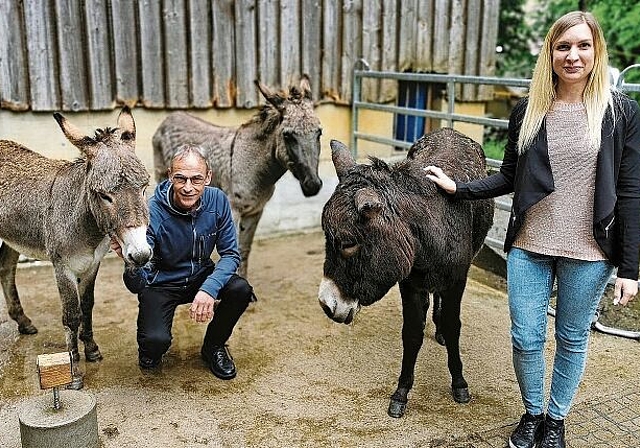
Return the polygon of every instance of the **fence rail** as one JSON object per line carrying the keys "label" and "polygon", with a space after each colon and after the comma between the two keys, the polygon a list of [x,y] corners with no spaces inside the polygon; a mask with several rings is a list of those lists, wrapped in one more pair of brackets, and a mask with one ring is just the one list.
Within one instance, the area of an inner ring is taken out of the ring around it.
{"label": "fence rail", "polygon": [[[412,142],[366,133],[360,131],[358,119],[360,110],[370,110],[417,117],[440,119],[446,121],[449,127],[453,127],[454,122],[462,122],[504,129],[508,128],[508,120],[504,119],[461,114],[455,113],[455,102],[457,88],[464,85],[483,85],[525,88],[529,86],[531,79],[485,76],[432,74],[422,73],[403,73],[388,71],[373,71],[365,60],[361,59],[356,62],[353,72],[353,88],[351,149],[356,158],[358,154],[358,141],[362,140],[402,148],[409,148]],[[445,111],[439,110],[421,109],[374,103],[363,100],[362,95],[362,81],[366,78],[384,80],[408,81],[446,85],[447,107]],[[625,77],[632,69],[640,69],[640,64],[634,64],[622,70],[615,81],[616,88],[626,92],[640,92],[640,84],[626,82]],[[492,159],[487,159],[488,164],[493,167],[499,167],[500,161]]]}
{"label": "fence rail", "polygon": [[[431,118],[445,120],[450,128],[455,121],[507,129],[509,120],[503,119],[460,114],[455,113],[456,88],[460,85],[482,85],[518,87],[529,87],[530,79],[493,77],[487,76],[457,75],[450,75],[419,73],[405,73],[371,70],[368,63],[360,58],[355,65],[353,76],[352,129],[350,147],[355,157],[358,153],[358,140],[362,140],[407,149],[411,146],[412,142],[360,132],[358,119],[360,110],[372,110],[416,117]],[[362,99],[362,82],[364,78],[419,82],[446,85],[447,111],[395,106],[368,102]],[[489,166],[499,166],[500,161],[488,159]]]}

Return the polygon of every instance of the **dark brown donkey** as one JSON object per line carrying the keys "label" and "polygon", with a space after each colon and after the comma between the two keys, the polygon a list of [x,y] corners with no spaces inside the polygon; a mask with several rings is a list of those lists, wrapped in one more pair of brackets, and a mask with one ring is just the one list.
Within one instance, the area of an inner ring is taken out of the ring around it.
{"label": "dark brown donkey", "polygon": [[93,337],[92,312],[94,301],[94,285],[100,262],[109,249],[110,237],[116,237],[123,248],[123,253],[128,263],[143,265],[149,261],[152,252],[145,238],[149,215],[143,192],[149,181],[149,175],[142,163],[135,154],[135,124],[129,108],[125,106],[119,115],[117,128],[98,129],[93,137],[85,135],[57,112],[54,116],[66,138],[82,152],[84,156],[74,161],[54,160],[42,156],[13,141],[0,140],[0,237],[3,241],[0,247],[0,278],[10,317],[18,323],[19,332],[23,334],[36,334],[37,329],[23,311],[15,283],[16,265],[20,254],[52,262],[62,305],[62,322],[66,331],[66,343],[74,361],[72,388],[80,389],[83,385],[82,376],[77,368],[78,354],[78,336],[84,342],[86,361],[99,361],[102,356]]}
{"label": "dark brown donkey", "polygon": [[362,306],[369,306],[382,299],[395,284],[399,284],[403,319],[402,329],[403,357],[397,389],[391,397],[388,413],[394,418],[404,415],[409,393],[413,386],[416,361],[423,342],[426,319],[431,294],[440,297],[441,313],[436,324],[440,330],[446,345],[453,397],[456,402],[465,403],[470,400],[468,385],[463,375],[459,343],[461,329],[460,310],[469,268],[474,257],[481,247],[493,220],[493,200],[464,201],[447,198],[424,174],[423,167],[430,165],[442,166],[456,180],[466,180],[486,177],[485,157],[480,144],[448,127],[425,135],[413,144],[405,159],[393,165],[372,157],[371,164],[357,164],[347,147],[335,140],[331,142],[332,156],[339,183],[323,210],[322,223],[326,241],[325,250],[324,276],[319,289],[320,306],[333,321],[350,324]]}

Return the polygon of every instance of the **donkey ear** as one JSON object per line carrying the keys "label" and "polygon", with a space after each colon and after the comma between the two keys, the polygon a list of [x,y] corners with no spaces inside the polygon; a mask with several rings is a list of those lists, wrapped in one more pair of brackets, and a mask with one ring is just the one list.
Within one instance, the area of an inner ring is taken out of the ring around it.
{"label": "donkey ear", "polygon": [[345,177],[348,170],[357,164],[351,155],[350,150],[344,144],[339,141],[335,140],[331,140],[330,145],[332,152],[332,160],[339,180],[341,180]]}
{"label": "donkey ear", "polygon": [[377,192],[371,188],[363,188],[356,191],[354,198],[355,204],[359,215],[366,219],[371,219],[377,216],[382,209],[382,202]]}
{"label": "donkey ear", "polygon": [[78,128],[70,122],[63,116],[57,112],[52,115],[59,125],[65,136],[71,143],[83,152],[89,154],[90,150],[96,143],[92,138],[86,135]]}
{"label": "donkey ear", "polygon": [[279,110],[283,110],[283,105],[284,99],[280,96],[273,92],[265,85],[257,79],[253,81],[265,99],[275,107]]}
{"label": "donkey ear", "polygon": [[135,122],[132,115],[131,111],[129,107],[125,105],[122,109],[118,117],[117,121],[117,125],[121,132],[121,139],[125,141],[130,142],[135,148],[136,133],[136,129]]}
{"label": "donkey ear", "polygon": [[312,95],[311,87],[310,84],[310,80],[307,74],[303,74],[301,78],[300,84],[300,88],[302,92],[303,97],[309,100],[313,100]]}

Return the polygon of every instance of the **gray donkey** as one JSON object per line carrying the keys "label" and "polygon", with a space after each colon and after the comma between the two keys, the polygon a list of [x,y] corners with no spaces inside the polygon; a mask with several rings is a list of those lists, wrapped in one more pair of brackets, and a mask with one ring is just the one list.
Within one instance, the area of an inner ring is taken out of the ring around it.
{"label": "gray donkey", "polygon": [[19,332],[23,334],[35,334],[37,329],[23,311],[15,284],[16,265],[20,254],[52,262],[62,305],[62,320],[66,333],[67,347],[73,358],[73,388],[80,389],[84,383],[76,364],[79,360],[78,337],[84,342],[86,361],[99,361],[102,356],[93,337],[92,314],[94,303],[94,284],[101,260],[109,249],[110,238],[115,237],[121,245],[126,262],[141,266],[150,260],[151,250],[145,238],[149,217],[144,191],[149,182],[149,175],[142,163],[135,154],[135,124],[129,108],[125,106],[119,114],[117,128],[97,129],[93,138],[85,135],[58,113],[53,115],[67,139],[83,153],[83,157],[74,161],[52,160],[36,153],[13,141],[0,140],[0,237],[4,241],[0,247],[0,278],[10,317],[18,323]]}
{"label": "gray donkey", "polygon": [[276,183],[289,169],[300,184],[303,194],[308,197],[317,194],[323,184],[318,175],[320,148],[321,124],[315,113],[309,79],[303,75],[299,87],[291,87],[288,93],[274,93],[256,79],[255,84],[268,103],[259,112],[240,127],[224,127],[215,125],[183,112],[174,112],[163,121],[153,136],[155,175],[158,182],[166,178],[171,159],[181,145],[192,144],[203,147],[213,174],[211,184],[220,188],[229,196],[234,220],[239,237],[239,247],[242,259],[239,274],[246,277],[248,266],[248,260],[254,235],[265,206],[274,193]]}

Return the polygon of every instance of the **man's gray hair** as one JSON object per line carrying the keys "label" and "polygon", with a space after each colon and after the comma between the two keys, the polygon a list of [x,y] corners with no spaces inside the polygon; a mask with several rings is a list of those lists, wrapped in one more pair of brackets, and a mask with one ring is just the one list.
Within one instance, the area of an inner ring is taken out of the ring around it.
{"label": "man's gray hair", "polygon": [[209,171],[208,163],[203,148],[197,145],[187,143],[182,145],[178,148],[176,152],[171,159],[171,168],[173,168],[174,163],[179,160],[181,160],[191,155],[193,155],[204,163],[207,171]]}

